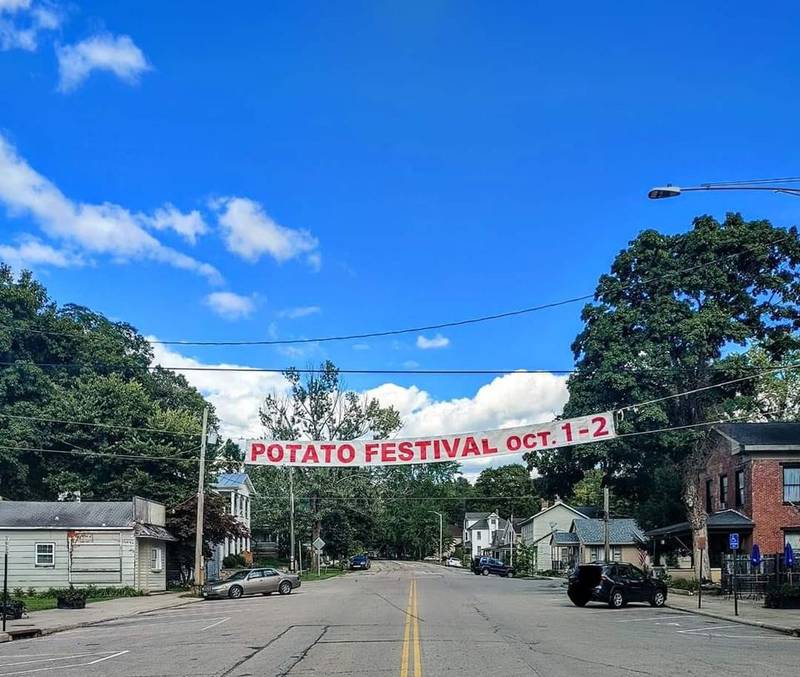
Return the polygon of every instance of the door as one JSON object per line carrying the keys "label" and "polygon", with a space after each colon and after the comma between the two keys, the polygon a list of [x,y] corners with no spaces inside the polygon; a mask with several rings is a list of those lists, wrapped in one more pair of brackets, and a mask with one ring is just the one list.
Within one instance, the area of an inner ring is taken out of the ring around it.
{"label": "door", "polygon": [[264,572],[264,592],[277,592],[280,581],[280,575],[273,569],[266,569]]}
{"label": "door", "polygon": [[626,565],[617,567],[624,580],[625,586],[625,593],[628,601],[637,602],[646,601],[647,596],[647,592],[645,588],[645,577],[643,572],[635,567],[630,565]]}
{"label": "door", "polygon": [[248,575],[243,587],[246,594],[251,594],[260,593],[265,591],[265,579],[263,570],[253,570]]}

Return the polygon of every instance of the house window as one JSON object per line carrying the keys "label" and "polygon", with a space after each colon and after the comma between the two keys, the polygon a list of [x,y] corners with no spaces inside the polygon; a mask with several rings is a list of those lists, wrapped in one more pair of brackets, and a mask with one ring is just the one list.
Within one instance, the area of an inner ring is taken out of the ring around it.
{"label": "house window", "polygon": [[55,563],[55,543],[50,542],[48,543],[35,543],[35,566],[40,567],[54,567]]}
{"label": "house window", "polygon": [[800,502],[800,467],[783,467],[784,502]]}
{"label": "house window", "polygon": [[712,502],[713,498],[712,489],[713,483],[711,479],[707,479],[706,482],[706,493],[705,497],[706,501],[706,512],[709,514],[713,512],[713,504]]}
{"label": "house window", "polygon": [[478,531],[476,533],[476,540],[479,541],[481,540],[481,533],[482,532]]}
{"label": "house window", "polygon": [[735,476],[735,501],[736,507],[740,507],[744,506],[745,498],[745,485],[744,470],[737,470]]}
{"label": "house window", "polygon": [[160,547],[152,547],[150,557],[150,568],[152,572],[157,572],[162,570],[162,553]]}
{"label": "house window", "polygon": [[614,562],[622,562],[622,550],[621,546],[612,546],[612,558]]}
{"label": "house window", "polygon": [[720,509],[723,510],[727,509],[728,495],[728,475],[721,475],[719,479],[719,486],[720,496],[719,494]]}
{"label": "house window", "polygon": [[784,535],[785,543],[790,544],[795,552],[800,551],[800,530],[796,531],[789,531],[787,530]]}

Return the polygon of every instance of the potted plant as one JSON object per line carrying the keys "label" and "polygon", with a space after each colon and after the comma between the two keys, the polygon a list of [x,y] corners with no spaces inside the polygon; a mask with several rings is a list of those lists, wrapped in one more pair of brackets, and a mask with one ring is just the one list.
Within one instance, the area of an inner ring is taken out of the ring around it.
{"label": "potted plant", "polygon": [[85,608],[86,600],[86,591],[71,586],[69,588],[59,592],[57,596],[57,608],[62,609],[81,609]]}

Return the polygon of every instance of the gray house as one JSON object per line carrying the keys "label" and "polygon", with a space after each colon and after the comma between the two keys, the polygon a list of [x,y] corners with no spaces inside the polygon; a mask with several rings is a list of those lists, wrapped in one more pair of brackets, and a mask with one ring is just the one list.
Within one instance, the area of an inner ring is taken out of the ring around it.
{"label": "gray house", "polygon": [[165,510],[162,504],[135,497],[129,502],[44,502],[0,501],[0,545],[8,538],[9,556],[9,588],[40,589],[69,586],[132,587],[146,593],[166,590],[165,542],[177,540],[165,529]]}
{"label": "gray house", "polygon": [[[550,542],[553,552],[553,559],[560,567],[567,568],[578,563],[589,563],[604,560],[604,522],[600,519],[575,518],[569,532],[556,531],[551,535]],[[614,561],[638,564],[645,549],[645,537],[635,520],[628,518],[609,519],[610,558]]]}

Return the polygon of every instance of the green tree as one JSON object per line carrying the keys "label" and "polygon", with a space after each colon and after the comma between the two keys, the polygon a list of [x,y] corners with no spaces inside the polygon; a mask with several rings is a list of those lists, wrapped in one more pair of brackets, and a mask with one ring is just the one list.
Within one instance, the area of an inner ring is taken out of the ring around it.
{"label": "green tree", "polygon": [[478,477],[474,486],[473,497],[470,502],[471,510],[486,511],[498,510],[500,515],[505,518],[512,516],[519,517],[528,517],[539,511],[540,502],[535,484],[531,477],[529,469],[520,464],[511,464],[495,468],[488,468],[483,470]]}
{"label": "green tree", "polygon": [[[364,397],[346,389],[340,378],[339,371],[331,361],[325,361],[318,370],[303,376],[294,367],[283,372],[290,386],[289,395],[285,397],[274,393],[268,394],[260,410],[261,422],[267,434],[274,439],[351,440],[369,435],[379,439],[387,437],[401,426],[399,414],[393,407],[382,407],[376,399]],[[374,471],[366,469],[332,468],[297,468],[294,472],[296,493],[304,498],[303,504],[310,516],[311,541],[321,536],[326,515],[333,510],[349,510],[366,519],[372,511],[364,509],[364,504],[374,499]],[[289,483],[286,478],[288,471],[283,470],[278,477],[282,475],[284,487]],[[355,502],[346,499],[360,499]]]}
{"label": "green tree", "polygon": [[[569,400],[564,411],[565,417],[612,409],[738,378],[753,373],[741,349],[757,341],[773,363],[799,346],[795,330],[800,324],[800,284],[797,271],[800,260],[800,242],[795,229],[777,228],[765,220],[745,221],[739,214],[728,214],[722,224],[709,216],[697,217],[690,232],[673,235],[645,230],[613,261],[610,274],[601,276],[593,302],[583,308],[584,327],[572,345],[577,371],[569,378]],[[567,495],[587,471],[598,468],[616,493],[641,504],[653,491],[657,466],[682,465],[702,444],[707,431],[701,428],[613,440],[603,443],[540,451],[527,455],[529,466],[541,472],[545,492]],[[744,397],[752,396],[757,386],[753,379],[627,410],[618,426],[620,433],[689,425],[733,415]],[[690,513],[698,524],[704,517],[696,501],[690,503],[697,508]]]}

